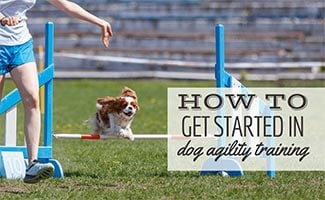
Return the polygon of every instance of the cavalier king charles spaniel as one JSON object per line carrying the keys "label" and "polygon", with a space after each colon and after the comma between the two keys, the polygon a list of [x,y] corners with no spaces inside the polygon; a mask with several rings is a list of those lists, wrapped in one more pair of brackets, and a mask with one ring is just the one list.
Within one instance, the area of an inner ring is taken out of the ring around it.
{"label": "cavalier king charles spaniel", "polygon": [[98,98],[96,105],[97,110],[95,118],[89,120],[93,127],[93,133],[105,135],[115,135],[121,137],[126,138],[133,141],[134,139],[133,133],[131,129],[131,124],[137,111],[139,110],[138,99],[135,91],[125,86],[121,93],[118,97],[113,97],[107,96],[102,98]]}

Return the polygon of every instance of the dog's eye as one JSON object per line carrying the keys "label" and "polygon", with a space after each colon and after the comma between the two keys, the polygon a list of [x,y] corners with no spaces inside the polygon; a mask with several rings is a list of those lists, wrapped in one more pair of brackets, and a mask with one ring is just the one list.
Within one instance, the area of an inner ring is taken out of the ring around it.
{"label": "dog's eye", "polygon": [[134,107],[136,107],[136,103],[133,101],[132,100],[131,105]]}
{"label": "dog's eye", "polygon": [[128,104],[127,102],[123,102],[122,104],[123,108],[125,108],[129,105]]}

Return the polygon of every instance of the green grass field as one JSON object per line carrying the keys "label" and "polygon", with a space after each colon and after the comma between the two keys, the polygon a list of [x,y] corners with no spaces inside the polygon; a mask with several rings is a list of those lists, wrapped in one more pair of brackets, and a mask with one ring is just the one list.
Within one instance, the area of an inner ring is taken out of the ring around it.
{"label": "green grass field", "polygon": [[[264,172],[245,172],[245,177],[225,178],[218,176],[199,176],[199,172],[167,172],[167,142],[163,140],[139,141],[130,142],[125,140],[92,141],[70,140],[53,140],[54,158],[60,161],[66,174],[64,179],[50,179],[35,185],[26,185],[20,180],[12,180],[0,179],[0,199],[325,199],[324,172],[278,172],[275,179],[268,178]],[[74,80],[65,81],[61,80],[55,80],[54,109],[54,132],[85,133],[89,132],[90,128],[82,125],[83,121],[92,116],[95,110],[95,99],[106,95],[117,96],[123,86],[129,86],[137,91],[140,103],[140,110],[133,123],[132,128],[135,133],[167,133],[167,87],[214,87],[214,81],[182,81],[160,80]],[[324,81],[282,81],[277,83],[269,82],[245,82],[249,86],[311,87],[316,86],[325,87]],[[22,120],[21,111],[19,113],[18,135],[22,138]],[[7,80],[5,91],[9,91],[14,85]],[[3,123],[0,127],[3,131]],[[21,105],[17,108],[21,110]]]}

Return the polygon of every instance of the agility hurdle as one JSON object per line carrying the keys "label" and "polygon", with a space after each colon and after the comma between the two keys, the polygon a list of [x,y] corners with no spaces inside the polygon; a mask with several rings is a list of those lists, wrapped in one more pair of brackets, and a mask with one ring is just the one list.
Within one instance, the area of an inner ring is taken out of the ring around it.
{"label": "agility hurdle", "polygon": [[[225,56],[224,33],[224,27],[221,23],[215,26],[215,41],[216,59],[215,70],[216,88],[232,88],[235,90],[241,90],[245,91],[245,93],[249,91],[245,86],[234,77],[229,74],[225,69],[224,62],[225,64]],[[226,158],[221,161],[221,165],[225,166],[229,166],[229,168],[238,170],[228,171],[226,172],[231,176],[242,176],[243,172],[242,168],[236,160],[232,158]],[[266,158],[267,175],[272,178],[276,177],[275,176],[275,161],[274,157],[270,156]],[[270,110],[267,105],[262,102],[259,103],[259,108],[258,112],[265,115],[270,115]],[[218,146],[225,146],[226,142],[225,143],[225,138],[224,136],[218,139]],[[205,167],[213,169],[215,164],[212,160],[208,160]],[[272,138],[267,138],[266,142],[268,146],[274,146],[274,138],[270,137]],[[201,175],[209,174],[214,173],[220,173],[220,171],[216,171],[210,170],[212,171],[201,171]],[[234,115],[240,115],[240,113],[234,113]],[[252,143],[256,142],[251,139]]]}
{"label": "agility hurdle", "polygon": [[[38,159],[42,162],[48,162],[53,164],[55,168],[53,176],[63,178],[64,176],[63,170],[60,163],[56,160],[52,158],[53,152],[52,142],[53,124],[53,89],[54,67],[54,25],[51,21],[45,24],[45,66],[43,71],[39,73],[38,77],[39,81],[39,87],[44,86],[45,90],[44,99],[45,103],[44,107],[43,130],[43,144],[40,145],[38,151]],[[0,152],[22,152],[25,159],[27,159],[27,148],[24,146],[16,146],[16,137],[17,131],[16,129],[17,119],[16,115],[17,111],[17,104],[21,101],[21,97],[17,89],[15,89],[6,96],[1,100],[0,105],[0,114],[5,114],[5,137],[4,146],[0,146]]]}
{"label": "agility hurdle", "polygon": [[[224,55],[225,50],[224,45],[224,26],[220,24],[215,27],[215,39],[216,57],[215,70],[216,88],[232,88],[236,89],[241,88],[244,90],[247,90],[247,88],[225,70],[224,61],[225,56]],[[115,136],[110,136],[95,134],[73,134],[60,133],[52,135],[58,139],[75,139],[96,140],[109,139],[118,138]],[[221,166],[226,166],[230,169],[237,169],[235,170],[225,171],[231,176],[242,176],[243,172],[242,168],[236,160],[232,158],[224,158],[221,162]],[[218,170],[218,166],[214,161],[208,160],[205,164],[209,169],[209,171],[203,170],[201,171],[201,175],[212,174],[222,174],[222,171]],[[136,139],[167,139],[172,138],[172,136],[159,134],[135,134],[134,137]],[[275,162],[273,157],[268,157],[266,162],[267,168],[272,170],[266,170],[269,177],[275,177]],[[218,141],[218,146],[225,146],[225,138],[221,137]],[[267,106],[261,103],[259,112],[267,110]],[[271,138],[267,140],[267,145],[271,146],[273,143],[273,139]],[[268,112],[264,114],[269,114]],[[251,142],[256,142],[255,140]]]}

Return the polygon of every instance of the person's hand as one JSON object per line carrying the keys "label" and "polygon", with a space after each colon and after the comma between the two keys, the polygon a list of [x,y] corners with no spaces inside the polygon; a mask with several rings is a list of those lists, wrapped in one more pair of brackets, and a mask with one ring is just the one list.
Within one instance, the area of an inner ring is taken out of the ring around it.
{"label": "person's hand", "polygon": [[103,22],[101,26],[102,32],[102,41],[106,49],[107,47],[108,49],[109,44],[109,41],[110,37],[114,36],[113,35],[113,31],[112,33],[111,25],[108,22],[104,21]]}
{"label": "person's hand", "polygon": [[20,23],[21,20],[17,17],[15,16],[8,16],[10,17],[5,17],[1,19],[1,25],[3,26],[7,25],[8,26],[14,26]]}

